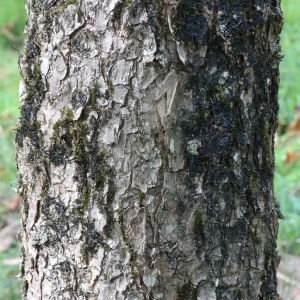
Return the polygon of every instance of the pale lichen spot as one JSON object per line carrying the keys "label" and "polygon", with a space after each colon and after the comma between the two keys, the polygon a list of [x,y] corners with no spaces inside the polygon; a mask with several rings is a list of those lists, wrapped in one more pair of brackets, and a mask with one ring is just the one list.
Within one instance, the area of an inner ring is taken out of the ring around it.
{"label": "pale lichen spot", "polygon": [[172,154],[175,153],[175,143],[174,139],[172,139],[170,140],[169,149]]}
{"label": "pale lichen spot", "polygon": [[198,155],[198,151],[200,144],[199,146],[199,141],[196,140],[192,140],[188,142],[187,145],[187,149],[188,153],[190,153],[192,155]]}
{"label": "pale lichen spot", "polygon": [[233,157],[234,161],[238,161],[239,153],[235,153]]}

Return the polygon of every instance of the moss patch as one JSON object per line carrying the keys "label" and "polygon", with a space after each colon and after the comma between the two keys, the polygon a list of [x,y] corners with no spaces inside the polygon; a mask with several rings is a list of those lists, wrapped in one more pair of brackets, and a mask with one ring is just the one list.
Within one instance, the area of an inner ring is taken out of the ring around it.
{"label": "moss patch", "polygon": [[[27,95],[21,108],[20,115],[19,123],[16,132],[16,143],[19,147],[23,147],[23,141],[26,136],[31,142],[33,147],[37,149],[41,147],[41,140],[42,134],[40,128],[40,124],[37,120],[37,113],[40,107],[41,102],[44,96],[44,87],[43,82],[41,77],[40,68],[37,62],[38,60],[37,58],[39,54],[39,49],[35,44],[34,46],[27,42],[27,48],[23,57],[20,59],[25,61],[22,63],[26,76],[23,75],[26,85],[26,93]],[[33,55],[36,57],[35,61],[31,60]]]}
{"label": "moss patch", "polygon": [[196,210],[194,217],[193,230],[193,234],[196,236],[198,236],[202,234],[203,232],[203,221],[201,212],[197,211]]}
{"label": "moss patch", "polygon": [[106,159],[107,152],[103,149],[98,149],[97,145],[88,141],[86,138],[87,134],[90,134],[91,129],[88,124],[89,111],[94,108],[88,104],[85,108],[83,114],[79,120],[74,120],[74,115],[73,110],[68,107],[64,107],[61,111],[61,119],[53,126],[52,145],[49,152],[49,161],[56,166],[63,164],[71,157],[73,161],[75,161],[77,169],[74,178],[75,181],[79,182],[81,195],[78,205],[78,213],[80,217],[83,217],[89,205],[91,191],[93,188],[102,189],[107,181],[108,176],[110,172],[110,168],[107,164]]}
{"label": "moss patch", "polygon": [[189,278],[187,282],[181,286],[177,286],[177,300],[197,300],[197,289],[193,284],[191,278]]}
{"label": "moss patch", "polygon": [[98,82],[94,82],[90,88],[89,89],[89,104],[92,105],[96,105],[97,101],[97,100],[100,96],[100,86]]}
{"label": "moss patch", "polygon": [[194,40],[199,39],[203,40],[207,38],[207,33],[208,25],[206,19],[203,15],[202,8],[203,10],[203,5],[202,1],[196,0],[183,0],[179,1],[176,9],[176,13],[174,17],[174,31],[177,39],[185,42]]}
{"label": "moss patch", "polygon": [[103,239],[100,234],[100,233],[96,231],[94,223],[94,220],[88,220],[83,222],[83,234],[85,238],[85,241],[83,245],[83,253],[86,258],[88,254],[92,254],[97,252],[97,251],[102,244],[103,247]]}

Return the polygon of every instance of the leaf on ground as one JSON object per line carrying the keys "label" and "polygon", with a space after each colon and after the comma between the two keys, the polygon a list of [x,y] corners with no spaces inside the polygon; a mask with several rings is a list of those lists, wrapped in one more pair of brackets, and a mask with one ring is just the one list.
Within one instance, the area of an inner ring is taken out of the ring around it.
{"label": "leaf on ground", "polygon": [[300,129],[300,119],[296,119],[298,120],[294,120],[292,124],[289,126],[288,126],[287,130],[290,131],[299,131]]}
{"label": "leaf on ground", "polygon": [[288,126],[287,130],[290,131],[300,131],[300,106],[296,106],[295,109],[295,114],[293,122]]}
{"label": "leaf on ground", "polygon": [[300,150],[299,150],[292,152],[293,151],[288,151],[286,154],[286,156],[284,162],[285,163],[291,163],[298,159],[299,157],[300,159]]}
{"label": "leaf on ground", "polygon": [[284,161],[285,163],[289,163],[293,162],[297,159],[297,155],[293,152],[289,151],[286,153],[286,156]]}

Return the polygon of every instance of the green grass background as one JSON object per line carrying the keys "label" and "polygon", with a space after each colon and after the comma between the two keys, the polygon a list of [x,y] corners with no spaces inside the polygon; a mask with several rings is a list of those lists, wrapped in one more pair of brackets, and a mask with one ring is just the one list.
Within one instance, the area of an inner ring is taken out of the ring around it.
{"label": "green grass background", "polygon": [[[276,162],[275,185],[275,193],[278,200],[285,219],[280,221],[280,227],[278,239],[278,244],[282,251],[300,255],[300,162],[300,158],[290,163],[285,163],[285,160],[287,152],[295,152],[300,149],[300,132],[291,133],[283,130],[282,134],[277,136],[276,141]],[[279,117],[279,129],[285,128],[292,122],[295,117],[295,107],[300,104],[300,28],[299,24],[300,18],[300,0],[282,0],[282,8],[284,16],[284,24],[281,39],[282,50],[284,57],[280,66],[280,77],[279,102],[280,106]]]}
{"label": "green grass background", "polygon": [[[19,108],[18,91],[18,87],[20,78],[18,67],[18,52],[21,51],[23,35],[22,34],[25,21],[25,8],[24,1],[20,0],[0,0],[0,95],[0,197],[1,201],[0,210],[0,228],[4,227],[7,214],[7,210],[5,205],[5,200],[10,200],[14,193],[12,188],[16,187],[16,169],[14,161],[13,138],[14,133],[13,129],[16,123]],[[20,255],[20,247],[16,241],[7,251],[0,253],[0,300],[14,300],[21,299],[21,283],[16,277],[19,272],[19,266],[6,264],[5,259],[18,258]],[[15,213],[14,218],[18,218]]]}
{"label": "green grass background", "polygon": [[[279,248],[284,251],[300,256],[300,182],[299,178],[300,168],[300,158],[290,163],[285,163],[287,151],[294,152],[300,149],[300,132],[292,136],[284,130],[293,120],[295,116],[295,106],[300,104],[300,31],[299,27],[300,13],[300,0],[282,0],[282,6],[285,20],[281,42],[284,57],[281,64],[281,82],[279,94],[280,109],[279,120],[280,135],[278,134],[276,140],[276,163],[275,186],[276,196],[280,204],[285,220],[280,221],[280,229],[278,239]],[[18,95],[19,74],[17,62],[19,50],[21,52],[23,26],[25,22],[25,15],[24,2],[20,0],[0,0],[0,124],[0,199],[9,199],[14,194],[12,187],[16,187],[16,170],[13,155],[13,128],[17,119],[19,106]],[[20,283],[16,278],[18,267],[14,266],[8,266],[3,263],[4,258],[19,257],[19,247],[16,242],[8,251],[0,254],[0,299],[15,300],[20,298]],[[4,206],[0,207],[0,225],[2,226],[1,220],[6,213]]]}

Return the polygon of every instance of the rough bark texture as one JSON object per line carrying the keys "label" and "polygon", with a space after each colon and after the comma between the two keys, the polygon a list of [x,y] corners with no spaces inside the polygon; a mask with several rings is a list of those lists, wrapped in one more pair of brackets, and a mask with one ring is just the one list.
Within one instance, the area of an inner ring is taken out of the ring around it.
{"label": "rough bark texture", "polygon": [[276,274],[277,262],[276,245],[278,209],[273,192],[273,141],[277,120],[278,63],[280,59],[279,34],[281,27],[281,14],[278,1],[271,0],[28,0],[27,42],[20,63],[23,80],[20,90],[21,115],[16,138],[18,167],[20,171],[20,193],[23,205],[21,234],[23,258],[22,269],[24,299],[96,299],[117,300],[162,299],[166,300],[223,299],[277,299]]}

